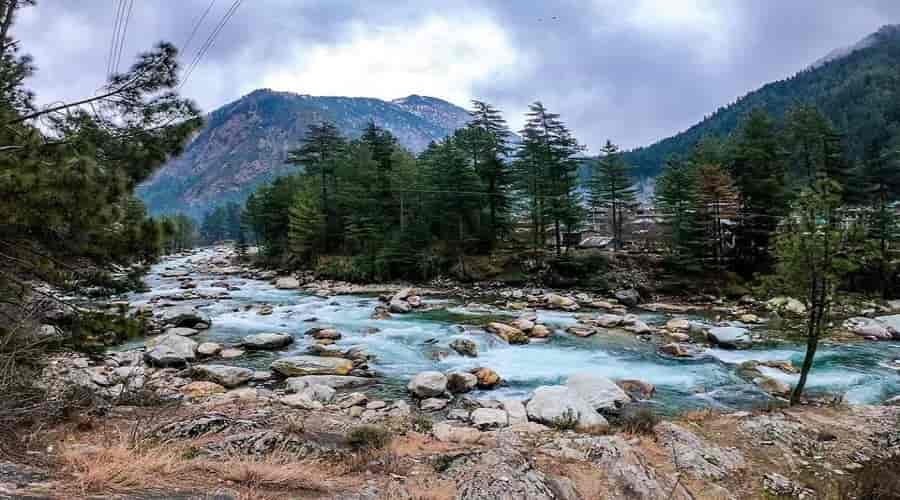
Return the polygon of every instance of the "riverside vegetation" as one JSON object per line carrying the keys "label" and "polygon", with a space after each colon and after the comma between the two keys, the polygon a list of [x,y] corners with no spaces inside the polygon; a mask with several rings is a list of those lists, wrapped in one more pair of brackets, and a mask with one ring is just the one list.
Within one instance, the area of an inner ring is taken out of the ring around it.
{"label": "riverside vegetation", "polygon": [[[884,478],[898,457],[897,361],[887,347],[900,335],[894,292],[895,166],[891,140],[847,148],[839,133],[811,106],[797,106],[781,124],[754,110],[728,139],[704,139],[683,159],[673,158],[659,180],[658,201],[666,230],[660,255],[625,254],[626,224],[636,201],[629,166],[611,141],[593,161],[558,116],[534,102],[523,130],[514,138],[493,106],[475,101],[470,123],[415,157],[373,123],[357,138],[344,138],[328,123],[315,124],[289,159],[299,172],[258,189],[244,205],[223,206],[198,226],[186,216],[149,217],[132,190],[182,147],[203,123],[195,106],[179,94],[177,49],[161,42],[122,73],[113,71],[103,92],[82,101],[36,109],[26,82],[35,67],[10,34],[16,13],[34,1],[1,1],[0,194],[0,495],[18,497],[435,498],[756,498],[764,496],[890,498],[898,489]],[[612,251],[586,253],[570,247],[587,209],[609,218]],[[683,283],[688,272],[699,288],[733,295],[730,301],[703,294],[664,298],[655,282],[661,276]],[[199,238],[236,240],[234,245],[192,249]],[[593,172],[585,182],[577,174],[586,161]],[[422,287],[386,283],[415,279]],[[659,274],[638,271],[650,261]],[[838,342],[818,344],[830,332]],[[862,285],[876,275],[874,291]]]}

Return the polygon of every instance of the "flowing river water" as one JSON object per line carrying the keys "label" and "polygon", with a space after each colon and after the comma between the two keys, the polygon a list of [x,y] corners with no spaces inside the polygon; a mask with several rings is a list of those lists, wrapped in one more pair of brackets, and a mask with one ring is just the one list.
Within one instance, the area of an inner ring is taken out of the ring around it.
{"label": "flowing river water", "polygon": [[[745,408],[767,404],[770,396],[736,374],[737,364],[749,360],[789,360],[798,367],[803,358],[803,346],[792,342],[768,342],[743,351],[708,348],[700,359],[682,360],[659,356],[656,344],[624,331],[581,338],[563,332],[566,327],[577,323],[575,313],[541,310],[536,311],[539,321],[555,331],[547,342],[511,346],[473,325],[491,318],[519,316],[522,311],[470,310],[450,299],[425,298],[429,305],[439,304],[441,308],[401,315],[384,320],[369,319],[379,299],[373,296],[343,295],[323,298],[301,290],[279,290],[267,281],[206,273],[194,263],[215,257],[215,249],[205,249],[191,256],[169,258],[154,266],[145,281],[150,290],[127,297],[134,306],[182,292],[177,278],[169,276],[174,271],[187,271],[197,287],[194,291],[203,294],[222,293],[221,281],[238,287],[222,299],[178,302],[197,306],[212,319],[212,327],[193,338],[199,342],[237,343],[248,334],[267,332],[289,333],[297,340],[292,346],[276,352],[250,352],[239,358],[216,362],[265,369],[274,358],[303,353],[311,341],[302,334],[314,326],[335,326],[344,336],[336,344],[342,347],[364,345],[375,358],[369,365],[380,375],[376,390],[395,396],[403,395],[405,384],[414,374],[426,370],[446,371],[484,366],[494,369],[506,382],[501,388],[474,393],[475,397],[525,399],[536,386],[562,383],[569,375],[586,371],[616,379],[638,379],[656,385],[656,394],[650,403],[665,413],[700,407]],[[808,384],[809,391],[843,395],[845,401],[858,404],[877,403],[900,392],[900,373],[896,369],[900,351],[900,342],[823,343],[819,349]],[[478,358],[461,357],[447,347],[451,341],[462,336],[477,342]],[[793,384],[798,376],[762,366],[763,374]],[[671,316],[635,311],[647,324],[664,324]],[[258,315],[258,305],[273,305],[272,315]],[[440,360],[431,355],[437,349],[451,354]]]}

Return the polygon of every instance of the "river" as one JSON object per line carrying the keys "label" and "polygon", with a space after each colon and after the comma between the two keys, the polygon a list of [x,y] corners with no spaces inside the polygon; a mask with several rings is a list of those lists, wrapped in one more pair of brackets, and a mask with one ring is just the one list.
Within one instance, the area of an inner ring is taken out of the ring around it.
{"label": "river", "polygon": [[[252,352],[225,363],[264,369],[277,357],[303,353],[310,342],[302,333],[315,326],[334,326],[344,335],[336,344],[342,347],[364,345],[375,358],[369,365],[381,376],[378,390],[398,396],[411,376],[426,369],[444,371],[484,366],[494,369],[506,382],[502,388],[474,393],[476,397],[497,399],[502,397],[525,398],[538,385],[562,383],[570,374],[588,371],[615,379],[637,379],[654,384],[657,392],[650,403],[665,413],[701,407],[744,409],[767,404],[769,396],[734,373],[737,363],[749,360],[789,360],[797,367],[802,360],[804,346],[789,342],[770,342],[743,350],[706,349],[702,359],[680,360],[658,355],[655,343],[625,332],[581,338],[563,332],[565,327],[576,323],[575,313],[537,310],[538,320],[556,331],[546,342],[511,346],[474,326],[488,317],[517,316],[522,312],[491,309],[469,310],[450,299],[426,299],[427,304],[439,303],[441,309],[395,316],[385,320],[369,319],[378,300],[377,296],[345,295],[323,298],[298,290],[279,290],[266,281],[206,273],[196,267],[194,263],[216,257],[214,249],[205,249],[188,257],[168,258],[153,266],[145,281],[150,290],[127,297],[133,306],[181,292],[177,278],[162,276],[173,271],[187,271],[198,287],[193,291],[209,295],[227,291],[216,282],[225,282],[240,288],[228,292],[229,298],[180,302],[195,305],[211,317],[212,327],[193,338],[199,342],[235,343],[251,333],[276,332],[292,334],[297,341],[285,350],[274,352]],[[900,342],[822,343],[808,382],[809,391],[842,395],[848,403],[877,403],[900,392],[900,373],[893,368],[900,357]],[[460,336],[476,341],[480,355],[476,358],[461,357],[446,346]],[[793,384],[798,376],[762,366],[763,374]],[[663,324],[670,316],[634,311],[650,325]],[[272,315],[259,315],[257,306],[264,304],[274,306]],[[444,359],[435,359],[429,354],[435,350],[450,351]]]}

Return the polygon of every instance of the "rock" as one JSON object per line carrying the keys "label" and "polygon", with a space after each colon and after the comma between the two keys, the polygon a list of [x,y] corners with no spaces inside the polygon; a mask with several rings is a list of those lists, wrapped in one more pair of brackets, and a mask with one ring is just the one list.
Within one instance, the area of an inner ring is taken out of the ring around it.
{"label": "rock", "polygon": [[181,393],[190,398],[195,399],[206,397],[216,394],[220,394],[225,393],[226,389],[221,385],[213,382],[205,381],[195,381],[183,386],[180,390]]}
{"label": "rock", "polygon": [[191,328],[181,327],[167,328],[164,333],[166,335],[177,335],[187,337],[195,335],[199,333],[199,330]]}
{"label": "rock", "polygon": [[478,380],[476,376],[470,373],[455,371],[447,373],[447,390],[453,394],[467,393],[474,389],[478,385]]}
{"label": "rock", "polygon": [[298,394],[303,395],[314,401],[322,403],[327,403],[331,402],[335,395],[336,391],[332,388],[327,386],[314,384],[306,386],[303,390],[298,392]]}
{"label": "rock", "polygon": [[242,342],[243,347],[253,350],[270,350],[279,349],[288,346],[294,342],[294,338],[290,335],[278,333],[260,333],[246,336]]}
{"label": "rock", "polygon": [[415,289],[411,287],[404,287],[397,292],[393,295],[392,295],[388,301],[407,301],[411,297],[415,295]]}
{"label": "rock", "polygon": [[557,428],[572,428],[584,432],[603,432],[609,429],[609,425],[605,418],[598,414],[590,404],[583,399],[571,388],[564,386],[541,386],[534,391],[526,406],[526,411],[529,419]]}
{"label": "rock", "polygon": [[500,400],[502,409],[506,412],[508,420],[509,426],[520,424],[524,424],[528,422],[527,412],[525,406],[522,401],[510,399]]}
{"label": "rock", "polygon": [[365,406],[368,402],[368,397],[365,393],[355,392],[343,396],[337,401],[337,405],[342,409],[347,409],[351,407],[358,406]]}
{"label": "rock", "polygon": [[187,364],[187,360],[168,346],[161,345],[152,348],[144,353],[144,359],[148,365],[164,368],[175,367],[182,367]]}
{"label": "rock", "polygon": [[273,379],[274,375],[269,371],[254,371],[253,373],[252,380],[258,382],[265,382]]}
{"label": "rock", "polygon": [[253,378],[253,370],[239,367],[222,365],[214,365],[196,365],[191,368],[192,376],[217,383],[227,388],[231,388],[236,387],[245,383]]}
{"label": "rock", "polygon": [[334,357],[341,358],[345,357],[344,352],[340,347],[331,344],[325,345],[317,343],[307,347],[306,352],[311,355],[323,357]]}
{"label": "rock", "polygon": [[509,422],[506,411],[498,409],[480,408],[472,411],[470,418],[474,426],[481,430],[495,429],[508,426]]}
{"label": "rock", "polygon": [[640,335],[648,334],[653,332],[653,328],[651,327],[641,320],[635,319],[628,324],[624,329],[635,334]]}
{"label": "rock", "polygon": [[423,399],[420,403],[420,409],[427,412],[443,410],[447,406],[449,402],[447,399],[437,398],[429,398]]}
{"label": "rock", "polygon": [[670,332],[672,331],[666,333],[666,336],[670,339],[676,342],[687,342],[690,340],[690,336],[688,334],[680,332]]}
{"label": "rock", "polygon": [[175,307],[169,307],[164,309],[160,317],[161,323],[170,325],[173,327],[185,327],[199,329],[203,326],[208,326],[210,322],[209,318],[194,307],[188,306],[177,306]]}
{"label": "rock", "polygon": [[761,319],[757,315],[750,313],[741,314],[738,319],[743,323],[752,324],[761,323]]}
{"label": "rock", "polygon": [[338,331],[333,328],[313,328],[306,331],[303,335],[311,336],[315,339],[320,340],[337,340],[341,339],[342,335]]}
{"label": "rock", "polygon": [[407,302],[411,307],[415,308],[419,308],[423,306],[424,304],[420,296],[410,296],[407,300]]}
{"label": "rock", "polygon": [[639,304],[641,299],[640,295],[638,291],[632,288],[632,289],[621,290],[614,293],[614,295],[617,300],[626,306],[630,307],[634,307]]}
{"label": "rock", "polygon": [[491,389],[500,384],[502,380],[498,374],[492,369],[484,367],[480,367],[469,371],[478,379],[478,387],[482,389]]}
{"label": "rock", "polygon": [[412,307],[409,303],[405,301],[396,300],[392,300],[389,304],[389,309],[391,313],[398,313],[402,314],[411,312]]}
{"label": "rock", "polygon": [[263,305],[265,306],[261,306],[257,311],[257,314],[265,316],[273,314],[274,310],[273,306],[267,305]]}
{"label": "rock", "polygon": [[565,331],[576,336],[584,338],[589,337],[596,334],[597,330],[593,328],[582,327],[576,326],[570,326]]}
{"label": "rock", "polygon": [[670,331],[686,331],[690,329],[690,323],[688,320],[681,318],[674,318],[667,321],[665,328]]}
{"label": "rock", "polygon": [[197,355],[207,357],[214,356],[218,354],[222,351],[222,347],[220,344],[212,342],[205,342],[200,344],[197,348]]}
{"label": "rock", "polygon": [[480,442],[483,436],[481,432],[476,429],[468,427],[454,427],[446,423],[438,423],[433,425],[432,433],[438,441],[465,444],[476,444]]}
{"label": "rock", "polygon": [[285,381],[288,392],[298,392],[310,385],[322,385],[336,389],[348,389],[362,387],[369,385],[375,382],[373,378],[369,378],[350,376],[324,375],[306,375],[308,376],[294,377],[289,378]]}
{"label": "rock", "polygon": [[778,395],[782,395],[782,396],[790,394],[791,388],[788,384],[768,376],[759,376],[752,380],[758,387],[769,394]]}
{"label": "rock", "polygon": [[383,306],[379,305],[380,306],[376,306],[374,312],[370,315],[370,319],[377,320],[383,320],[390,319],[391,315],[389,309]]}
{"label": "rock", "polygon": [[481,453],[464,455],[452,461],[447,471],[448,476],[455,479],[457,495],[453,498],[469,500],[511,500],[515,499],[540,500],[572,500],[561,497],[555,492],[548,477],[533,463],[529,457],[513,447],[506,446],[501,448],[487,450]]}
{"label": "rock", "polygon": [[278,289],[290,290],[299,289],[300,287],[300,282],[296,278],[288,276],[284,276],[276,278],[274,286]]}
{"label": "rock", "polygon": [[654,430],[660,445],[663,449],[671,450],[672,454],[677,457],[680,470],[697,479],[710,479],[721,480],[727,477],[732,473],[744,468],[745,464],[742,454],[737,449],[725,449],[712,445],[685,429],[669,421],[663,421],[655,426]]}
{"label": "rock", "polygon": [[579,309],[578,303],[573,299],[556,294],[545,294],[543,299],[546,306],[551,309],[558,309],[568,311],[575,311]]}
{"label": "rock", "polygon": [[497,322],[493,322],[486,325],[486,330],[498,336],[510,344],[527,344],[529,340],[528,336],[522,331],[512,326]]}
{"label": "rock", "polygon": [[[874,319],[865,317],[855,317],[847,319],[844,323],[844,327],[848,329],[853,333],[860,336],[868,338],[875,338],[881,340],[890,340],[894,337],[893,333],[886,324],[878,319]],[[883,318],[891,318],[887,316]]]}
{"label": "rock", "polygon": [[450,342],[449,346],[455,351],[461,355],[469,357],[477,357],[478,354],[477,350],[477,346],[475,342],[471,340],[467,339],[457,339]]}
{"label": "rock", "polygon": [[309,395],[301,393],[284,396],[280,399],[280,402],[291,407],[306,410],[320,410],[324,408],[323,404],[310,398]]}
{"label": "rock", "polygon": [[707,335],[710,341],[723,348],[734,349],[751,346],[752,342],[748,329],[739,327],[728,326],[726,327],[712,327],[707,331]]}
{"label": "rock", "polygon": [[623,321],[623,317],[617,315],[611,314],[601,314],[594,319],[595,323],[604,328],[613,328],[619,326]]}
{"label": "rock", "polygon": [[806,306],[798,300],[790,297],[776,297],[766,302],[767,309],[783,313],[789,313],[794,315],[801,316],[806,313]]}
{"label": "rock", "polygon": [[460,408],[455,409],[451,409],[448,413],[447,418],[449,420],[457,420],[465,422],[469,420],[470,411]]}
{"label": "rock", "polygon": [[519,318],[514,320],[510,322],[510,326],[519,330],[526,333],[530,332],[534,328],[535,324],[531,321],[523,318]]}
{"label": "rock", "polygon": [[417,397],[422,398],[428,398],[441,395],[446,392],[448,381],[445,375],[436,371],[421,372],[414,376],[407,386],[408,391]]}
{"label": "rock", "polygon": [[368,410],[380,410],[387,407],[387,403],[382,400],[374,400],[376,401],[371,401],[366,404],[365,408]]}
{"label": "rock", "polygon": [[276,372],[288,377],[311,375],[347,375],[353,368],[353,363],[349,360],[338,358],[334,358],[300,355],[277,359],[271,363],[271,369]]}
{"label": "rock", "polygon": [[145,342],[145,347],[149,349],[159,346],[167,347],[173,351],[178,356],[187,361],[191,361],[195,360],[198,343],[188,338],[177,335],[168,335],[164,334],[150,339]]}
{"label": "rock", "polygon": [[597,411],[616,411],[623,405],[631,401],[627,393],[614,383],[611,379],[589,373],[578,373],[568,378],[565,385],[572,390],[588,403]]}
{"label": "rock", "polygon": [[695,357],[699,354],[699,350],[693,345],[681,343],[670,343],[664,345],[659,348],[660,353],[670,356],[680,358],[690,358]]}
{"label": "rock", "polygon": [[638,380],[630,379],[626,379],[615,382],[619,387],[633,399],[644,400],[651,399],[655,392],[655,386],[652,384]]}
{"label": "rock", "polygon": [[529,333],[529,336],[532,338],[543,339],[549,337],[551,333],[550,329],[543,325],[538,324],[533,327]]}
{"label": "rock", "polygon": [[882,405],[887,406],[900,406],[900,395],[899,395],[892,397],[882,402]]}
{"label": "rock", "polygon": [[220,351],[219,356],[224,359],[232,359],[243,356],[246,352],[244,350],[235,348],[225,348]]}
{"label": "rock", "polygon": [[388,416],[392,418],[405,418],[409,416],[411,412],[411,408],[407,402],[400,400],[394,402],[393,406],[388,412]]}

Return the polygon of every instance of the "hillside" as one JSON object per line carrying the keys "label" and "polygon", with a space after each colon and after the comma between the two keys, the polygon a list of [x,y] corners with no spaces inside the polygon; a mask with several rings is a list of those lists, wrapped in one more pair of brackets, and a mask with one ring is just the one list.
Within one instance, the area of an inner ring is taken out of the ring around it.
{"label": "hillside", "polygon": [[846,137],[845,145],[852,158],[860,158],[866,146],[874,143],[881,144],[891,139],[900,124],[900,25],[885,26],[849,48],[838,49],[792,77],[765,85],[717,111],[685,131],[649,146],[633,150],[625,154],[626,160],[637,167],[640,177],[651,177],[658,174],[668,156],[685,154],[703,135],[726,136],[732,132],[746,113],[755,108],[762,108],[778,119],[794,104],[804,102],[816,105]]}
{"label": "hillside", "polygon": [[430,141],[441,139],[465,124],[469,116],[464,109],[437,98],[414,95],[392,101],[371,98],[325,97],[304,95],[261,89],[247,95],[210,113],[205,126],[192,141],[181,156],[167,163],[148,181],[137,189],[152,214],[180,211],[198,215],[215,206],[231,201],[242,201],[257,185],[293,171],[295,167],[284,164],[288,151],[299,144],[308,126],[323,121],[331,121],[348,137],[357,137],[370,120],[393,133],[404,147],[415,152],[422,151]]}

